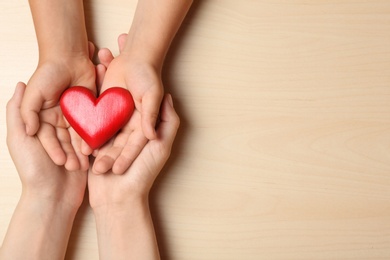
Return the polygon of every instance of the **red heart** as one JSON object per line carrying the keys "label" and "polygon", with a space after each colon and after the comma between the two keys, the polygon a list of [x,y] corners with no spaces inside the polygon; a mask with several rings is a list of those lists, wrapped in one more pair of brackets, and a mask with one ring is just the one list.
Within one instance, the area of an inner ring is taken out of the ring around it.
{"label": "red heart", "polygon": [[92,149],[98,148],[104,144],[122,128],[129,120],[134,110],[134,102],[132,96],[128,90],[118,87],[109,88],[105,91],[96,99],[92,91],[84,87],[75,86],[67,89],[62,95],[60,101],[60,106],[65,117],[74,129],[86,142]]}

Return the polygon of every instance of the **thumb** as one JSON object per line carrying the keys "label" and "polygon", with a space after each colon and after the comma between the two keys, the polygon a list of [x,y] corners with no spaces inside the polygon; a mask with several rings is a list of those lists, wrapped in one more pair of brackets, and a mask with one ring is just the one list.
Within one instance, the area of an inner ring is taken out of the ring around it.
{"label": "thumb", "polygon": [[172,146],[180,124],[180,119],[173,106],[173,102],[172,97],[170,94],[166,94],[164,97],[161,107],[161,121],[159,125],[158,124],[157,132],[160,140],[161,140],[165,143],[164,147],[168,148],[172,147]]}
{"label": "thumb", "polygon": [[25,90],[26,85],[24,83],[20,82],[16,85],[16,87],[14,93],[11,99],[8,101],[7,106],[6,112],[7,130],[7,136],[13,135],[18,136],[23,136],[25,134],[24,125],[20,113],[20,107]]}
{"label": "thumb", "polygon": [[118,41],[118,45],[120,53],[123,51],[125,46],[128,35],[129,34],[124,33],[120,35],[119,34]]}
{"label": "thumb", "polygon": [[141,123],[144,134],[149,140],[155,139],[157,137],[155,129],[156,124],[159,114],[160,107],[163,95],[162,92],[158,91],[148,91],[142,99],[141,119]]}
{"label": "thumb", "polygon": [[41,109],[44,102],[44,99],[38,90],[30,86],[26,88],[25,93],[22,100],[21,106],[21,110],[20,112],[23,120],[26,126],[26,133],[31,136],[36,134],[39,128],[39,112]]}

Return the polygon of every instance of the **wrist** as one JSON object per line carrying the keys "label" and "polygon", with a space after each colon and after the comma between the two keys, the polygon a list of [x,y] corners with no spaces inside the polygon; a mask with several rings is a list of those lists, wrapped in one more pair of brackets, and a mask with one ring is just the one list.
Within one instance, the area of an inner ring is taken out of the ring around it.
{"label": "wrist", "polygon": [[[42,80],[39,78],[50,76],[54,77],[56,80],[53,85],[60,87],[76,85],[81,84],[85,84],[89,82],[91,86],[94,85],[95,71],[95,67],[91,60],[86,56],[64,56],[60,57],[55,55],[51,55],[50,57],[40,57],[37,68],[34,74],[37,73],[38,80]],[[82,86],[88,86],[87,84]]]}
{"label": "wrist", "polygon": [[18,204],[13,215],[1,248],[1,258],[10,259],[45,259],[49,257],[51,259],[64,259],[68,241],[76,212],[72,210],[66,205],[48,200],[42,200],[29,194],[22,194]]}
{"label": "wrist", "polygon": [[142,82],[142,84],[152,84],[152,81],[156,83],[161,81],[162,65],[156,62],[150,60],[144,57],[138,57],[134,56],[130,53],[123,52],[115,59],[120,60],[120,63],[124,64],[124,69],[128,72],[126,73],[131,73],[132,80],[141,79],[148,81],[146,82]]}
{"label": "wrist", "polygon": [[128,60],[132,67],[135,67],[140,68],[140,67],[152,69],[154,71],[158,73],[161,73],[164,61],[164,56],[153,54],[153,52],[139,48],[137,49],[133,46],[128,46],[130,47],[126,47],[121,51],[120,56],[123,56],[124,59]]}
{"label": "wrist", "polygon": [[137,210],[144,208],[148,208],[148,195],[133,195],[127,197],[124,201],[123,199],[117,200],[105,201],[98,203],[94,203],[96,204],[91,203],[91,207],[96,218],[100,219],[103,218],[111,217],[115,218],[119,218]]}
{"label": "wrist", "polygon": [[164,4],[157,0],[150,1],[139,1],[136,10],[131,27],[127,36],[123,51],[131,53],[135,57],[142,57],[157,67],[161,67],[172,41],[176,34],[181,24],[193,1],[192,0],[172,1],[164,2]]}
{"label": "wrist", "polygon": [[54,48],[47,48],[44,50],[39,49],[39,63],[50,61],[64,61],[83,60],[83,59],[90,60],[89,57],[88,47],[85,51],[83,48],[77,48],[71,49],[64,47],[65,48],[58,46]]}
{"label": "wrist", "polygon": [[29,207],[33,208],[41,212],[45,212],[45,215],[49,217],[56,215],[63,216],[66,220],[66,218],[73,219],[77,212],[81,204],[79,203],[70,203],[61,198],[56,197],[55,195],[49,196],[43,195],[39,195],[33,192],[29,192],[23,191],[20,199],[20,203],[24,205],[29,205]]}
{"label": "wrist", "polygon": [[[132,26],[128,34],[127,34],[125,42],[121,51],[121,55],[127,56],[130,61],[137,64],[146,64],[155,68],[158,70],[161,70],[170,43],[171,42],[167,39],[158,38],[156,34],[151,32],[147,33],[144,28],[143,30],[135,21]],[[153,32],[155,30],[149,29]]]}
{"label": "wrist", "polygon": [[101,259],[159,259],[159,253],[151,216],[148,203],[146,198],[142,199],[136,199],[130,202],[125,206],[121,203],[104,207],[94,208],[97,231],[97,235],[99,247],[99,255]]}
{"label": "wrist", "polygon": [[54,51],[48,51],[40,52],[39,55],[39,59],[38,66],[42,64],[49,63],[53,64],[53,63],[57,64],[68,65],[70,68],[74,68],[76,66],[81,66],[84,64],[90,63],[93,65],[91,60],[90,60],[88,51],[65,50],[56,50]]}

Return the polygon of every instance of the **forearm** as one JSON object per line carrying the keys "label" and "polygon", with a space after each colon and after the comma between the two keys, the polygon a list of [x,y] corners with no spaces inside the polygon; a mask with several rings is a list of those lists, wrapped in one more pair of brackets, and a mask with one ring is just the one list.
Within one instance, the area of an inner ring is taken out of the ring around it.
{"label": "forearm", "polygon": [[36,199],[23,195],[22,196],[15,210],[2,246],[0,250],[0,259],[4,260],[9,259],[62,259],[65,257],[66,249],[72,226],[77,210],[63,204],[41,199]]}
{"label": "forearm", "polygon": [[112,205],[108,207],[101,207],[94,210],[97,228],[100,259],[142,259],[149,260],[160,259],[154,228],[148,205],[147,199],[145,200],[136,200],[124,206]]}
{"label": "forearm", "polygon": [[83,0],[29,0],[30,7],[36,32],[39,48],[40,59],[45,59],[54,56],[60,55],[63,57],[67,55],[84,55],[88,56],[88,41],[85,24],[83,4]]}
{"label": "forearm", "polygon": [[161,69],[165,56],[173,39],[190,7],[193,1],[191,0],[139,0],[133,20],[124,49],[124,53],[130,53],[133,59],[144,61],[160,69]]}

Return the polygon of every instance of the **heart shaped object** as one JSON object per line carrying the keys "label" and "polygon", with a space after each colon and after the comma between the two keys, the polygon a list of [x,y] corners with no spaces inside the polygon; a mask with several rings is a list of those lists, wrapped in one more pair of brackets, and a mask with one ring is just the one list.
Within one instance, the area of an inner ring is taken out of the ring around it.
{"label": "heart shaped object", "polygon": [[92,91],[84,87],[76,86],[67,89],[62,95],[60,101],[60,106],[65,117],[74,129],[85,141],[92,149],[97,149],[105,143],[121,129],[129,120],[134,110],[134,102],[132,96],[128,90],[118,87],[109,88],[105,91],[96,99]]}

